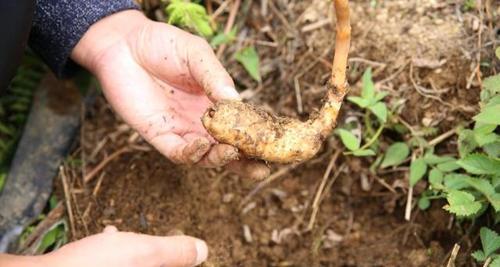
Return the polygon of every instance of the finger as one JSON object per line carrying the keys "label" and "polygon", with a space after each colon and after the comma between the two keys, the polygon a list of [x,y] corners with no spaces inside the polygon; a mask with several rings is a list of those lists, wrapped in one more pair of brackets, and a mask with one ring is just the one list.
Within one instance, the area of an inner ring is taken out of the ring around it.
{"label": "finger", "polygon": [[238,160],[239,156],[238,150],[234,147],[226,144],[215,144],[210,150],[198,163],[197,165],[201,167],[208,168],[215,168],[224,166],[230,162]]}
{"label": "finger", "polygon": [[227,169],[232,172],[243,177],[256,180],[262,180],[270,175],[270,169],[265,163],[257,161],[245,159],[242,159],[237,161],[233,161],[226,165]]}
{"label": "finger", "polygon": [[198,84],[202,87],[209,99],[215,102],[220,100],[227,99],[240,100],[241,98],[236,90],[232,79],[215,55],[210,45],[204,40],[198,37],[195,37],[192,45],[188,49],[188,56],[187,54],[188,65],[192,78],[196,80]]}
{"label": "finger", "polygon": [[197,266],[205,261],[208,255],[208,248],[205,242],[199,239],[187,236],[171,236],[169,237],[154,237],[157,245],[160,249],[158,255],[163,256],[162,263],[158,266],[173,267],[184,267]]}
{"label": "finger", "polygon": [[103,231],[103,233],[113,233],[118,232],[118,230],[115,226],[109,225],[105,227]]}
{"label": "finger", "polygon": [[168,158],[175,163],[180,164],[194,164],[201,160],[205,154],[209,151],[210,147],[210,141],[206,138],[200,137],[187,141],[180,136],[172,133],[169,133],[155,137],[149,141],[155,148]]}

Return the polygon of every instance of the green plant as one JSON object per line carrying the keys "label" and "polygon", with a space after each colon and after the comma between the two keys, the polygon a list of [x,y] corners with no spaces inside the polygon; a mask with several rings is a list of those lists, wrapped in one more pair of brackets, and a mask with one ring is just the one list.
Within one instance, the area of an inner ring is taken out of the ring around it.
{"label": "green plant", "polygon": [[223,33],[225,32],[220,32],[213,36],[210,41],[210,45],[215,48],[223,44],[228,44],[235,40],[237,31],[237,28],[235,27],[227,34]]}
{"label": "green plant", "polygon": [[[362,79],[362,87],[361,96],[351,96],[346,99],[365,110],[364,120],[367,134],[365,137],[366,141],[362,146],[361,141],[350,131],[344,128],[340,128],[336,130],[337,135],[339,135],[343,143],[349,151],[345,155],[366,156],[371,156],[375,155],[375,147],[374,145],[384,129],[388,116],[388,110],[386,105],[382,100],[386,97],[388,93],[375,90],[375,85],[372,79],[371,69],[367,69],[364,73]],[[371,126],[378,123],[378,127],[375,132]],[[376,119],[374,122],[373,118],[374,116]]]}
{"label": "green plant", "polygon": [[10,84],[0,99],[0,190],[2,190],[9,166],[17,143],[28,115],[31,104],[33,92],[40,81],[45,72],[45,68],[39,59],[28,51],[25,55],[22,62]]}
{"label": "green plant", "polygon": [[235,58],[238,62],[242,64],[245,69],[250,75],[253,79],[259,82],[261,81],[260,70],[260,62],[259,57],[256,50],[254,46],[251,46],[244,48],[235,54]]}
{"label": "green plant", "polygon": [[476,0],[465,0],[463,5],[463,9],[466,11],[472,10],[476,8]]}
{"label": "green plant", "polygon": [[485,227],[480,228],[480,237],[481,241],[482,249],[476,251],[472,254],[473,258],[480,262],[485,262],[490,260],[489,267],[496,267],[500,266],[500,254],[498,254],[500,247],[500,237],[497,233],[492,230]]}
{"label": "green plant", "polygon": [[429,199],[444,198],[449,202],[444,208],[457,216],[471,218],[479,216],[485,212],[491,207],[497,221],[500,217],[500,136],[495,132],[500,124],[499,115],[500,111],[500,74],[484,80],[480,103],[481,109],[480,113],[473,117],[474,124],[472,129],[459,129],[458,145],[459,159],[452,157],[441,157],[434,155],[431,150],[422,158],[431,169],[428,176],[429,188],[421,197],[419,201],[419,206],[424,209],[429,206]]}
{"label": "green plant", "polygon": [[188,0],[170,0],[170,1],[165,10],[168,16],[168,23],[177,25],[181,27],[187,28],[206,38],[213,36],[214,32],[210,24],[210,20],[205,9],[205,7],[197,3],[194,3]]}

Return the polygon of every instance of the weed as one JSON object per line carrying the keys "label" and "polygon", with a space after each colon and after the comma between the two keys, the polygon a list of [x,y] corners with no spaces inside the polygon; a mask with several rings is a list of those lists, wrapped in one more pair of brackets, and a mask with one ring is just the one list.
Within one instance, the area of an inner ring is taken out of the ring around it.
{"label": "weed", "polygon": [[[344,153],[347,155],[364,156],[373,156],[376,154],[374,145],[380,136],[386,124],[388,116],[388,110],[386,105],[382,100],[387,96],[388,92],[377,92],[372,78],[371,69],[367,69],[363,75],[362,80],[362,89],[361,96],[352,96],[348,97],[348,100],[365,110],[365,125],[367,128],[367,132],[371,135],[366,137],[366,143],[361,146],[361,141],[349,130],[342,128],[337,129],[336,132],[340,137],[343,143],[350,152]],[[373,123],[379,124],[378,128],[374,133],[372,126]],[[373,117],[377,118],[374,123]]]}
{"label": "weed", "polygon": [[497,253],[500,248],[500,236],[495,232],[483,226],[480,231],[480,237],[481,241],[482,249],[476,251],[472,254],[473,258],[479,262],[483,262],[490,261],[489,267],[496,267],[500,266],[500,254]]}
{"label": "weed", "polygon": [[15,150],[16,145],[21,135],[23,127],[26,121],[29,111],[32,99],[33,91],[39,83],[46,70],[45,66],[41,63],[42,62],[29,51],[26,54],[21,65],[17,70],[15,75],[6,91],[2,96],[0,100],[0,190],[2,189],[7,173],[11,159]]}
{"label": "weed", "polygon": [[170,2],[167,6],[165,10],[168,16],[168,23],[177,25],[181,27],[186,28],[193,31],[202,36],[207,38],[213,36],[214,32],[210,24],[209,18],[205,9],[203,6],[197,3],[194,3],[188,0],[170,0]]}

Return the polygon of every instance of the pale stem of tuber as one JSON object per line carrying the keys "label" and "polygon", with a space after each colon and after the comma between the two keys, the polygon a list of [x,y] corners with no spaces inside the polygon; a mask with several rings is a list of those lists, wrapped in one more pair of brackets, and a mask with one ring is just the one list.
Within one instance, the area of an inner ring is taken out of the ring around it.
{"label": "pale stem of tuber", "polygon": [[348,0],[334,0],[334,5],[336,16],[337,21],[336,26],[336,34],[335,51],[333,63],[331,80],[332,84],[338,91],[337,91],[339,95],[345,95],[347,86],[346,79],[346,72],[348,59],[348,55],[350,47],[351,30],[350,21],[350,13],[349,9]]}

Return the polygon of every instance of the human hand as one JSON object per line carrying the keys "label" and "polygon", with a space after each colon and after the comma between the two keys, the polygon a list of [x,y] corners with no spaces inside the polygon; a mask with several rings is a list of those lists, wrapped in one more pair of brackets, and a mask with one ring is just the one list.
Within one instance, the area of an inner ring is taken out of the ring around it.
{"label": "human hand", "polygon": [[208,43],[201,38],[164,23],[154,22],[148,19],[140,11],[128,10],[111,15],[94,24],[77,44],[72,53],[72,59],[94,73],[101,83],[105,96],[117,113],[159,151],[175,163],[194,164],[204,167],[217,167],[224,166],[240,174],[258,179],[263,178],[269,174],[269,169],[264,164],[239,158],[237,149],[229,145],[217,143],[206,131],[200,121],[201,116],[214,101],[225,99],[240,99],[231,78],[217,59]]}
{"label": "human hand", "polygon": [[[160,266],[167,267],[186,267],[197,266],[207,259],[208,249],[204,241],[186,236],[178,236],[160,237],[127,232],[119,232],[114,226],[109,226],[104,229],[103,233],[93,235],[72,243],[67,244],[58,250],[42,256],[38,256],[30,258],[31,264],[25,266],[78,267],[86,267],[90,266],[97,267],[156,267]],[[14,263],[27,262],[22,257],[17,260],[11,259],[12,266],[22,266]]]}

